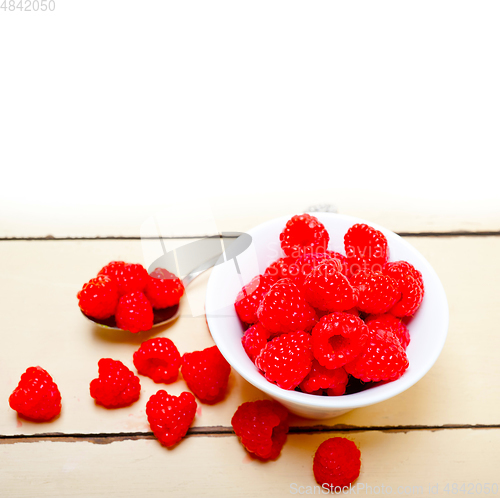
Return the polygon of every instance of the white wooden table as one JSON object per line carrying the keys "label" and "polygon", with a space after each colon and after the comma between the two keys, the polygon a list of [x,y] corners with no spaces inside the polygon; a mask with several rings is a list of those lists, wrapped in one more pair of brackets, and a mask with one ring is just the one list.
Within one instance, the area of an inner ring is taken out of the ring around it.
{"label": "white wooden table", "polygon": [[[175,395],[187,388],[182,378],[168,386],[157,385],[141,375],[142,392],[139,401],[129,407],[110,411],[96,405],[89,395],[89,383],[97,374],[97,361],[104,356],[120,360],[133,369],[132,355],[142,341],[153,336],[170,337],[182,353],[213,345],[203,316],[193,318],[184,299],[181,317],[170,326],[135,335],[99,330],[84,319],[77,307],[76,292],[109,260],[144,261],[140,235],[131,228],[124,238],[112,231],[84,235],[58,225],[55,239],[53,227],[27,234],[26,226],[0,234],[0,313],[1,319],[0,376],[0,497],[100,497],[283,496],[313,492],[312,456],[320,443],[331,436],[350,437],[361,449],[362,469],[356,485],[360,494],[404,494],[419,495],[485,494],[488,487],[500,494],[500,379],[498,311],[500,300],[497,283],[500,278],[500,226],[493,223],[462,226],[436,219],[402,221],[401,215],[355,213],[399,232],[430,261],[444,284],[450,307],[450,329],[445,347],[435,366],[418,384],[393,399],[321,423],[293,417],[287,443],[277,461],[262,463],[250,458],[232,431],[230,420],[237,407],[244,401],[261,399],[265,396],[232,371],[227,399],[213,406],[200,404],[194,423],[183,442],[168,451],[153,438],[145,414],[145,405],[150,395],[164,387]],[[6,402],[27,367],[38,364],[50,372],[61,390],[63,407],[61,415],[51,423],[35,424],[18,418]],[[225,228],[242,231],[282,212],[277,211],[226,220]],[[208,272],[193,282],[191,291],[202,296],[209,276]],[[297,205],[290,212],[300,212],[304,207]]]}

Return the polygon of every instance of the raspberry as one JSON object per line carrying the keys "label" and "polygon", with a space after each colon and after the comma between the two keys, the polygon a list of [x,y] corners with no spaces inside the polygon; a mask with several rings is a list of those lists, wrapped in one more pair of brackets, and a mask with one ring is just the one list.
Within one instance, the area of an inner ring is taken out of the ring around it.
{"label": "raspberry", "polygon": [[121,362],[107,358],[101,358],[98,363],[98,369],[99,373],[98,377],[90,382],[90,396],[95,399],[97,403],[107,408],[117,408],[127,406],[133,403],[139,399],[141,388],[139,378]]}
{"label": "raspberry", "polygon": [[348,310],[356,306],[358,299],[358,293],[357,289],[352,287],[347,278],[339,270],[340,265],[337,264],[337,260],[327,260],[318,266],[308,274],[304,282],[303,290],[306,300],[314,307],[321,310],[326,310],[331,312]]}
{"label": "raspberry", "polygon": [[301,331],[296,331],[286,334],[282,334],[268,342],[256,359],[255,364],[260,370],[264,372],[266,379],[284,389],[290,390],[295,389],[310,371],[312,363],[312,356],[310,346],[310,335]]}
{"label": "raspberry", "polygon": [[[344,394],[345,394],[347,386],[348,380],[349,382],[349,377],[347,373],[346,372],[346,376],[347,380],[344,386],[343,382],[341,382],[337,385],[333,387],[326,390],[326,394],[329,396],[340,396]],[[337,369],[335,370],[339,370],[341,369]]]}
{"label": "raspberry", "polygon": [[257,315],[258,319],[265,328],[272,333],[284,333],[296,330],[310,331],[317,321],[317,316],[315,311],[306,301],[298,287],[289,279],[282,279],[273,285],[269,291],[262,300],[257,311]]}
{"label": "raspberry", "polygon": [[262,459],[267,460],[276,459],[279,455],[286,440],[289,427],[288,422],[288,411],[281,405],[275,401],[265,400],[257,400],[259,401],[246,402],[239,406],[232,418],[231,423],[236,434],[245,448],[251,453]]}
{"label": "raspberry", "polygon": [[343,313],[348,313],[358,317],[360,316],[360,313],[358,309],[356,308],[352,308],[348,310],[343,311],[345,312]]}
{"label": "raspberry", "polygon": [[269,278],[271,283],[274,283],[283,278],[289,278],[289,267],[295,262],[295,258],[291,257],[285,257],[277,260],[270,264],[266,269],[264,275]]}
{"label": "raspberry", "polygon": [[331,389],[332,395],[340,395],[344,394],[348,380],[348,375],[342,367],[335,369],[330,369],[320,365],[317,360],[313,360],[311,370],[301,383],[299,387],[303,392],[312,393],[319,390],[326,389]]}
{"label": "raspberry", "polygon": [[180,301],[180,299],[184,293],[184,286],[181,280],[172,273],[163,268],[157,268],[149,275],[144,293],[154,309],[161,309],[177,305]]}
{"label": "raspberry", "polygon": [[361,319],[349,313],[336,312],[331,314],[324,316],[314,328],[312,332],[312,349],[314,356],[320,364],[328,368],[333,369],[340,368],[360,354],[369,333],[367,327]]}
{"label": "raspberry", "polygon": [[341,263],[342,267],[342,272],[345,276],[350,277],[349,271],[349,267],[347,259],[343,254],[333,251],[327,251],[327,253],[332,257],[330,258],[338,260]]}
{"label": "raspberry", "polygon": [[105,275],[109,276],[114,279],[117,280],[117,276],[122,272],[124,268],[128,263],[127,263],[123,261],[112,261],[103,267],[98,273],[98,275]]}
{"label": "raspberry", "polygon": [[142,292],[145,288],[149,278],[147,271],[139,264],[132,264],[121,261],[114,261],[103,267],[99,272],[98,275],[107,275],[116,280],[118,287],[118,292],[120,296],[138,291]]}
{"label": "raspberry", "polygon": [[224,396],[227,388],[229,376],[231,370],[230,366],[220,352],[216,345],[197,352],[185,353],[182,358],[181,372],[189,388],[195,395],[201,401],[209,404],[213,404],[221,400]]}
{"label": "raspberry", "polygon": [[238,294],[234,306],[239,318],[245,323],[252,324],[258,321],[256,314],[259,304],[270,289],[272,285],[272,278],[267,276],[258,275],[252,279],[250,283],[243,287],[241,291]]}
{"label": "raspberry", "polygon": [[36,367],[30,367],[21,376],[20,381],[9,398],[9,404],[12,409],[18,412],[19,415],[27,419],[37,421],[49,421],[58,415],[61,410],[61,396],[57,386],[47,371],[38,366]]}
{"label": "raspberry", "polygon": [[154,434],[161,444],[167,447],[171,447],[180,441],[186,434],[195,417],[197,406],[194,396],[188,392],[183,392],[178,396],[169,395],[165,390],[159,390],[157,393],[151,396],[146,405],[146,412],[149,423]]}
{"label": "raspberry", "polygon": [[150,330],[153,325],[154,316],[151,304],[142,292],[133,292],[123,296],[119,300],[115,315],[117,326],[122,329],[135,333],[142,331]]}
{"label": "raspberry", "polygon": [[361,463],[360,458],[361,453],[353,441],[340,437],[335,437],[326,440],[321,444],[316,451],[313,462],[313,470],[316,481],[324,488],[328,486],[333,493],[336,487],[341,487],[348,486],[356,480],[359,476]]}
{"label": "raspberry", "polygon": [[362,270],[376,271],[380,271],[389,258],[389,250],[386,237],[383,233],[365,224],[356,224],[349,228],[344,237],[344,242],[349,270],[349,277]]}
{"label": "raspberry", "polygon": [[406,261],[396,261],[394,262],[389,262],[385,264],[382,270],[383,273],[389,275],[397,280],[407,275],[412,277],[416,280],[420,287],[424,288],[423,278],[421,272],[416,269],[413,265]]}
{"label": "raspberry", "polygon": [[378,329],[370,329],[369,337],[361,354],[351,362],[345,365],[345,370],[353,376],[365,382],[377,382],[383,380],[395,380],[399,378],[408,367],[408,360],[405,351],[396,336],[391,331]]}
{"label": "raspberry", "polygon": [[133,354],[133,362],[139,373],[148,376],[156,383],[171,383],[177,380],[181,359],[178,349],[170,339],[161,337],[150,339],[142,343],[139,349]]}
{"label": "raspberry", "polygon": [[360,271],[351,280],[351,285],[358,288],[359,293],[357,307],[361,312],[376,314],[387,312],[397,301],[400,297],[400,293],[397,286],[397,282],[392,278],[385,275],[380,272]]}
{"label": "raspberry", "polygon": [[77,297],[79,301],[79,306],[83,313],[97,319],[104,319],[114,315],[119,299],[117,284],[113,279],[105,275],[100,275],[92,279],[87,283],[83,285],[82,289],[78,292]]}
{"label": "raspberry", "polygon": [[324,226],[317,218],[308,214],[303,214],[294,216],[289,220],[280,235],[280,242],[284,253],[288,256],[298,257],[300,254],[308,252],[321,252],[323,253],[327,250],[329,241],[329,235]]}
{"label": "raspberry", "polygon": [[396,282],[397,287],[401,294],[401,299],[388,311],[394,315],[400,317],[412,315],[417,311],[423,299],[424,293],[424,287],[421,273],[413,267],[410,263],[403,261],[398,261],[387,263],[381,271],[386,275],[393,278]]}
{"label": "raspberry", "polygon": [[410,341],[410,337],[408,329],[401,319],[398,318],[391,314],[382,314],[380,315],[371,315],[366,318],[365,322],[370,330],[372,331],[376,329],[388,330],[395,334],[403,348],[405,351]]}
{"label": "raspberry", "polygon": [[247,329],[241,340],[244,349],[247,354],[254,363],[256,358],[260,353],[265,346],[269,337],[269,332],[259,323],[257,323],[248,329]]}
{"label": "raspberry", "polygon": [[327,262],[335,266],[336,271],[342,271],[342,266],[340,261],[332,258],[328,252],[326,253],[308,253],[303,255],[296,259],[294,263],[290,265],[289,270],[290,277],[299,288],[303,285],[306,278],[310,273],[322,263]]}

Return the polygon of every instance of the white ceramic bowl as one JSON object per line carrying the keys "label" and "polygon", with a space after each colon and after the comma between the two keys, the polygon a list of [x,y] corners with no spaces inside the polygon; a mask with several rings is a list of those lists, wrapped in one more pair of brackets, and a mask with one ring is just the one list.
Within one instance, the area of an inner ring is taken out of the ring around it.
{"label": "white ceramic bowl", "polygon": [[405,260],[411,263],[422,273],[425,289],[423,302],[408,326],[411,338],[407,351],[409,367],[402,377],[395,381],[379,384],[357,393],[335,397],[318,396],[282,389],[266,380],[245,353],[241,341],[244,330],[234,308],[234,302],[238,291],[256,275],[263,273],[268,265],[282,255],[278,236],[291,216],[274,219],[258,226],[247,232],[252,238],[251,246],[236,257],[236,263],[231,260],[214,266],[208,283],[205,303],[207,322],[214,341],[231,366],[248,382],[284,405],[293,413],[307,418],[320,419],[335,417],[355,408],[371,405],[392,398],[412,386],[426,374],[436,361],[444,345],[448,329],[449,315],[447,300],[443,287],[436,273],[424,257],[410,244],[394,233],[374,223],[350,216],[328,213],[312,213],[324,224],[330,235],[329,249],[344,253],[343,236],[354,223],[365,223],[383,232],[387,238],[390,252],[390,261]]}

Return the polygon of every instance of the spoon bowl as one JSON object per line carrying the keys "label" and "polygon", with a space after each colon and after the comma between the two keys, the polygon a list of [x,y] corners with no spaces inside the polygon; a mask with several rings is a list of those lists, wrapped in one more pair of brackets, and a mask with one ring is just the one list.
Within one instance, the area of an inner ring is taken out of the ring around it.
{"label": "spoon bowl", "polygon": [[[165,308],[153,310],[153,324],[152,328],[155,328],[164,325],[173,321],[177,319],[180,313],[180,305],[178,304],[173,306]],[[119,330],[123,330],[118,327],[114,315],[108,318],[104,319],[98,319],[85,314],[81,311],[84,317],[91,321],[95,324],[101,327],[108,329]]]}

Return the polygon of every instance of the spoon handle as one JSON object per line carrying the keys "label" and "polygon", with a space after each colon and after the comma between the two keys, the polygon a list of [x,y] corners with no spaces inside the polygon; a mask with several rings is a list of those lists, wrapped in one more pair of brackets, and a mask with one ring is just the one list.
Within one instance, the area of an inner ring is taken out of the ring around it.
{"label": "spoon handle", "polygon": [[220,255],[216,255],[216,256],[211,258],[199,265],[194,269],[190,271],[187,275],[182,278],[183,285],[186,287],[197,277],[202,273],[211,268],[215,265],[220,257]]}

